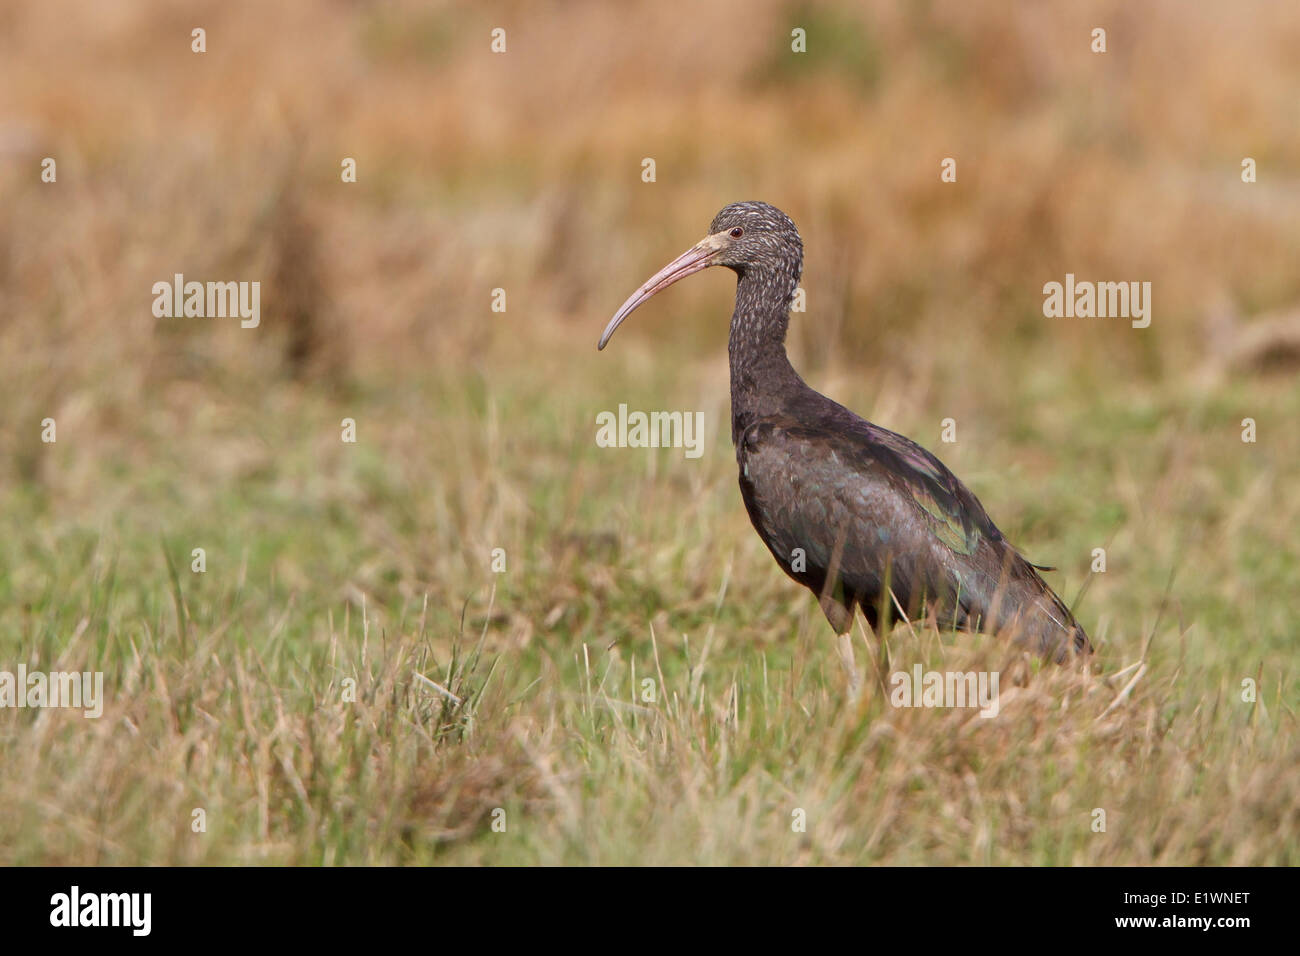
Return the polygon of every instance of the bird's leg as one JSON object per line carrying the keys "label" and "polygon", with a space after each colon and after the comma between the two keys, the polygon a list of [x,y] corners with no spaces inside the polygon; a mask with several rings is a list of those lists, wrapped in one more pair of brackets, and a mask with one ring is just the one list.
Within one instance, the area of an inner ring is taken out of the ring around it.
{"label": "bird's leg", "polygon": [[862,684],[862,677],[857,668],[853,648],[852,625],[855,617],[853,605],[845,606],[829,596],[823,596],[820,603],[827,618],[837,635],[837,646],[839,657],[847,675],[849,698],[854,701],[858,699]]}
{"label": "bird's leg", "polygon": [[860,695],[862,683],[862,676],[856,665],[853,643],[852,630],[837,635],[838,650],[841,662],[846,672],[848,680],[848,694],[850,701],[856,702]]}
{"label": "bird's leg", "polygon": [[856,701],[860,695],[862,678],[855,661],[851,634],[856,606],[852,599],[845,599],[843,582],[839,579],[839,569],[848,532],[848,525],[841,525],[828,567],[824,584],[818,601],[836,633],[840,658],[848,678],[848,692],[850,701]]}

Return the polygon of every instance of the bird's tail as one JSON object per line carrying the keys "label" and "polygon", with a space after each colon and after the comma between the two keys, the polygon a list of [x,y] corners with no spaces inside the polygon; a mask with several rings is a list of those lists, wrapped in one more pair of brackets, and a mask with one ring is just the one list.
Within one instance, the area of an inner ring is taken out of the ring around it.
{"label": "bird's tail", "polygon": [[970,604],[966,606],[967,625],[981,631],[1002,635],[1057,663],[1063,663],[1075,657],[1091,655],[1093,649],[1087,634],[1064,603],[1042,578],[1031,564],[1009,546],[1003,556],[1004,571],[995,585],[987,576],[982,581],[989,586],[982,594],[972,594]]}
{"label": "bird's tail", "polygon": [[1014,640],[1027,646],[1042,656],[1061,664],[1075,657],[1091,655],[1093,649],[1087,634],[1064,603],[1031,566],[1025,561],[1026,580],[1021,581],[1018,588],[1022,595],[1021,600],[1013,602],[1014,611],[1007,615],[1006,624],[997,630],[1005,630]]}

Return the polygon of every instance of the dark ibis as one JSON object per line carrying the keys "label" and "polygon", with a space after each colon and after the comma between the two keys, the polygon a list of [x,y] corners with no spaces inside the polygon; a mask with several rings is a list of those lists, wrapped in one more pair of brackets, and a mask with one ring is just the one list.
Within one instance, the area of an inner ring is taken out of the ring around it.
{"label": "dark ibis", "polygon": [[802,274],[803,246],[793,221],[781,211],[761,201],[728,204],[715,217],[706,237],[646,281],[614,314],[597,344],[602,350],[622,322],[644,302],[679,280],[712,266],[726,266],[738,275],[729,338],[732,441],[736,450],[741,491],[752,524],[786,574],[812,591],[840,640],[840,652],[856,689],[850,630],[857,607],[875,632],[882,619],[930,617],[944,627],[1003,635],[1058,663],[1093,651],[1087,636],[1066,605],[996,527],[975,495],[934,455],[911,440],[868,421],[810,388],[791,365],[785,347],[790,306]]}

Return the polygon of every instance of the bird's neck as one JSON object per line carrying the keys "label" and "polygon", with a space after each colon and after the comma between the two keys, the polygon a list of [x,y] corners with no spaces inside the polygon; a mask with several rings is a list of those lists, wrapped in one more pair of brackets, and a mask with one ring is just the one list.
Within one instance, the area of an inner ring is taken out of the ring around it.
{"label": "bird's neck", "polygon": [[798,275],[782,271],[747,270],[738,279],[735,310],[730,325],[729,350],[733,444],[738,442],[742,433],[754,420],[784,411],[789,398],[808,387],[790,364],[785,347],[790,303],[798,282]]}

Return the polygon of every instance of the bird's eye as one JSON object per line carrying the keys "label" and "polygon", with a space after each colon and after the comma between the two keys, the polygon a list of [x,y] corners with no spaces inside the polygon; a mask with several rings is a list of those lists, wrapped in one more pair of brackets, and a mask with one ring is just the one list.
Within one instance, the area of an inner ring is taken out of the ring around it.
{"label": "bird's eye", "polygon": [[740,227],[734,227],[730,232],[730,237],[737,239],[742,238],[744,230]]}

